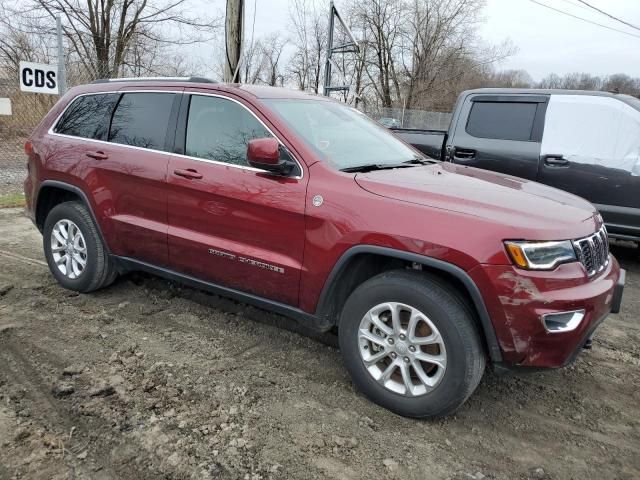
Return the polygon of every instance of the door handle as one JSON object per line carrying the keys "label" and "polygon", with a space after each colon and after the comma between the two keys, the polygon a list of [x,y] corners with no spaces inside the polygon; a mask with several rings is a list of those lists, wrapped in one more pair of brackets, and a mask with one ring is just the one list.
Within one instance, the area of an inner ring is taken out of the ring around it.
{"label": "door handle", "polygon": [[466,149],[454,148],[453,152],[453,156],[454,160],[459,160],[464,161],[474,159],[476,155],[476,150]]}
{"label": "door handle", "polygon": [[544,155],[543,158],[545,166],[556,167],[567,167],[570,162],[561,155]]}
{"label": "door handle", "polygon": [[189,179],[202,179],[203,175],[198,172],[194,169],[176,169],[173,173],[178,176],[180,176]]}
{"label": "door handle", "polygon": [[88,151],[90,152],[86,152],[86,156],[97,160],[105,160],[109,158],[108,155],[101,151]]}

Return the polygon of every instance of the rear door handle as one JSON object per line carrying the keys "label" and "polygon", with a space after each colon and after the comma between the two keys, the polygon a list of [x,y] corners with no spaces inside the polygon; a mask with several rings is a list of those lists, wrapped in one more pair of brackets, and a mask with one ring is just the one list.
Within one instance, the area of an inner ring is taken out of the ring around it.
{"label": "rear door handle", "polygon": [[567,167],[570,162],[561,155],[553,154],[548,155],[544,155],[543,157],[544,165],[552,167]]}
{"label": "rear door handle", "polygon": [[86,151],[86,156],[97,160],[105,160],[109,158],[108,155],[101,151],[88,151],[87,153]]}
{"label": "rear door handle", "polygon": [[178,176],[180,176],[189,179],[202,179],[203,175],[195,170],[196,169],[176,169],[173,173]]}
{"label": "rear door handle", "polygon": [[474,150],[468,149],[454,148],[453,155],[454,160],[460,160],[464,161],[474,159],[476,155],[476,151]]}

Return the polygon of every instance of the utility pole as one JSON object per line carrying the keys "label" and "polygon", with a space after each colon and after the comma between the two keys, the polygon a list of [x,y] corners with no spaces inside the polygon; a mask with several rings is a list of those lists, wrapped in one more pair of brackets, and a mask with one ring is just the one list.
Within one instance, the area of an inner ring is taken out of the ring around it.
{"label": "utility pole", "polygon": [[64,52],[63,48],[61,18],[59,14],[56,18],[57,38],[57,51],[58,73],[58,79],[59,95],[61,96],[65,94],[66,90],[66,74]]}
{"label": "utility pole", "polygon": [[226,53],[224,77],[224,82],[241,83],[239,64],[240,62],[243,34],[244,0],[227,0],[226,5],[225,32],[225,51]]}

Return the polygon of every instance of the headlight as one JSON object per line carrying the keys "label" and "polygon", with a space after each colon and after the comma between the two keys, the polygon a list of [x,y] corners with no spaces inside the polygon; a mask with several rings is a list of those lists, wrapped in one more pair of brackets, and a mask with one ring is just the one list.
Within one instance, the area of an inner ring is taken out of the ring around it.
{"label": "headlight", "polygon": [[562,263],[572,262],[577,260],[575,252],[571,241],[528,242],[524,241],[508,241],[504,243],[514,263],[521,268],[533,270],[552,270],[558,265]]}

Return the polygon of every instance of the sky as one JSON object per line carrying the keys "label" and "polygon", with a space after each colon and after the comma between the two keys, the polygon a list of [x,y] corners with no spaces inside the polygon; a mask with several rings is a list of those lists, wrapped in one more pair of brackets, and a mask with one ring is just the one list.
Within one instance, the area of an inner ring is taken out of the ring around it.
{"label": "sky", "polygon": [[[488,0],[483,13],[485,20],[479,31],[480,35],[487,43],[496,44],[509,40],[518,52],[497,66],[502,69],[523,69],[528,71],[536,81],[551,73],[587,72],[596,75],[606,75],[616,73],[626,73],[640,78],[640,31],[626,26],[590,9],[576,0],[535,0],[552,7],[616,29],[627,31],[637,36],[626,35],[578,20],[538,5],[531,0]],[[250,34],[255,2],[256,6],[255,35],[259,36],[276,31],[286,32],[288,18],[289,0],[246,0],[246,35]],[[640,0],[586,0],[589,4],[640,27]],[[202,0],[207,7],[223,11],[226,0]],[[336,7],[340,8],[341,0],[335,0]]]}

